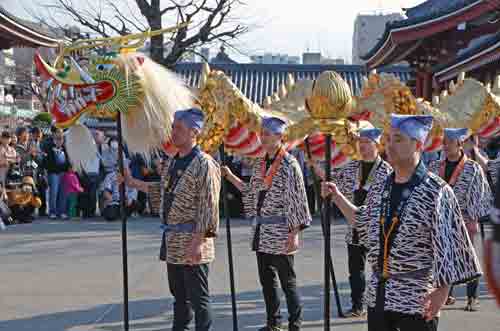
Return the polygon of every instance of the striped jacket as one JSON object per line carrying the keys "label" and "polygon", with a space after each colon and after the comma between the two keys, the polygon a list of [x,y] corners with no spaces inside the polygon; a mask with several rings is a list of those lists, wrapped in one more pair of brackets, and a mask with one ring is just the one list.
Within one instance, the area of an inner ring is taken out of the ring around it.
{"label": "striped jacket", "polygon": [[[472,220],[476,221],[482,217],[489,215],[493,202],[493,198],[490,187],[485,176],[484,172],[479,164],[472,160],[469,159],[465,162],[463,171],[458,177],[456,182],[452,187],[458,202],[462,214],[466,220],[472,219]],[[435,161],[430,163],[428,169],[439,176],[440,169],[443,161]]]}
{"label": "striped jacket", "polygon": [[[352,161],[341,167],[332,169],[332,181],[336,184],[340,191],[349,201],[354,202],[354,192],[357,188],[357,183],[359,182],[361,161]],[[377,182],[377,179],[384,178],[390,173],[392,172],[392,168],[386,161],[382,160],[380,165],[376,171],[373,182]],[[352,226],[348,225],[348,227],[345,239],[348,245],[353,245],[353,235]],[[370,190],[374,183],[367,189]]]}
{"label": "striped jacket", "polygon": [[[403,195],[410,194],[407,205],[400,218],[400,227],[395,236],[388,259],[388,272],[390,276],[386,283],[385,310],[407,314],[424,315],[424,298],[434,288],[466,282],[480,276],[481,272],[480,264],[468,235],[457,200],[450,186],[437,176],[429,172],[429,177],[413,189],[413,193],[403,191]],[[359,208],[353,224],[359,232],[360,242],[368,248],[368,262],[372,270],[372,275],[368,285],[367,302],[369,307],[375,308],[376,292],[379,280],[378,260],[381,236],[380,231],[380,222],[382,215],[382,199],[391,195],[385,188],[386,178],[379,178],[367,195],[366,204]],[[417,276],[403,276],[412,273],[420,274]]]}
{"label": "striped jacket", "polygon": [[[271,187],[267,193],[261,211],[261,217],[285,217],[287,224],[261,224],[260,231],[259,252],[276,255],[291,254],[295,252],[286,252],[288,234],[292,230],[309,226],[312,220],[308,206],[306,192],[302,172],[298,162],[292,155],[286,153],[277,172],[274,176]],[[261,170],[265,159],[260,157],[254,164],[251,177],[250,182],[246,184],[242,193],[246,216],[253,219],[257,214],[257,206],[259,193],[264,187]],[[252,240],[255,233],[255,228],[252,228]]]}
{"label": "striped jacket", "polygon": [[[167,219],[165,213],[165,186],[169,179],[168,170],[174,159],[170,157],[165,164],[160,183],[151,185],[160,185],[161,199],[160,216],[165,224],[195,223],[195,233],[206,233],[202,247],[202,256],[200,264],[212,262],[215,257],[214,237],[218,234],[219,220],[219,199],[221,183],[221,177],[219,165],[208,154],[200,153],[192,161],[180,179],[173,193],[174,197]],[[166,234],[167,263],[178,264],[187,264],[187,255],[193,235],[189,233],[178,233],[170,232]]]}

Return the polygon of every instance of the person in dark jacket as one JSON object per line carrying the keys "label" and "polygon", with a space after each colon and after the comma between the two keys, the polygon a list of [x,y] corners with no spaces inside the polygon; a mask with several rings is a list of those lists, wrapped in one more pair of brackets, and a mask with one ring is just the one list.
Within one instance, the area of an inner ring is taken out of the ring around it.
{"label": "person in dark jacket", "polygon": [[38,216],[43,217],[47,216],[47,198],[46,194],[48,186],[47,177],[45,170],[41,166],[45,157],[44,142],[44,138],[42,130],[38,127],[33,127],[31,130],[31,146],[35,152],[34,155],[34,159],[38,166],[35,180],[40,199],[42,204],[39,209]]}
{"label": "person in dark jacket", "polygon": [[70,164],[64,145],[64,135],[62,130],[58,129],[53,136],[53,144],[47,148],[46,155],[44,162],[44,168],[47,170],[49,187],[49,217],[54,220],[58,216],[64,219],[68,218],[65,212],[66,200],[62,188],[61,182],[62,176],[68,169]]}

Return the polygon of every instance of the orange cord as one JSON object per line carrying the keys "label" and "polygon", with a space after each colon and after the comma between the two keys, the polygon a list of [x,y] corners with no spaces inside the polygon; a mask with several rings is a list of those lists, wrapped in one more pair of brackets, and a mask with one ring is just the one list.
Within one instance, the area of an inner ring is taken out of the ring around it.
{"label": "orange cord", "polygon": [[389,238],[392,233],[394,230],[396,225],[399,221],[398,217],[394,217],[393,216],[391,225],[389,230],[387,234],[386,235],[384,227],[385,223],[385,220],[383,216],[380,221],[381,222],[384,239],[384,250],[383,265],[383,269],[382,273],[384,278],[387,279],[389,275],[388,271],[389,255],[388,257],[389,251]]}

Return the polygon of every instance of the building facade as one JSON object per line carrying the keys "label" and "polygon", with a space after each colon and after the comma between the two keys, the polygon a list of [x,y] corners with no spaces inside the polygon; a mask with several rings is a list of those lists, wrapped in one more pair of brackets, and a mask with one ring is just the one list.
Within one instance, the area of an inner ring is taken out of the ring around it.
{"label": "building facade", "polygon": [[394,21],[399,21],[405,17],[400,13],[385,13],[378,11],[357,14],[354,24],[354,29],[352,41],[352,64],[359,65],[364,63],[361,56],[366,54],[375,46],[383,32],[387,23]]}

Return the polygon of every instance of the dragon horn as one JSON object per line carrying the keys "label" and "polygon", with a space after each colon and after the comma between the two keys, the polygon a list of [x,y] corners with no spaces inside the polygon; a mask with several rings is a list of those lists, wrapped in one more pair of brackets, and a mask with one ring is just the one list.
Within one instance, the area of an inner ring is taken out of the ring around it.
{"label": "dragon horn", "polygon": [[[107,46],[118,46],[125,49],[136,48],[144,44],[146,39],[159,35],[172,32],[188,26],[191,22],[184,22],[186,23],[179,24],[175,26],[153,31],[149,30],[144,32],[122,36],[103,38],[99,38],[80,40],[77,41],[64,48],[64,54],[67,55],[73,52],[81,50]],[[137,40],[139,40],[132,44],[131,42]]]}

